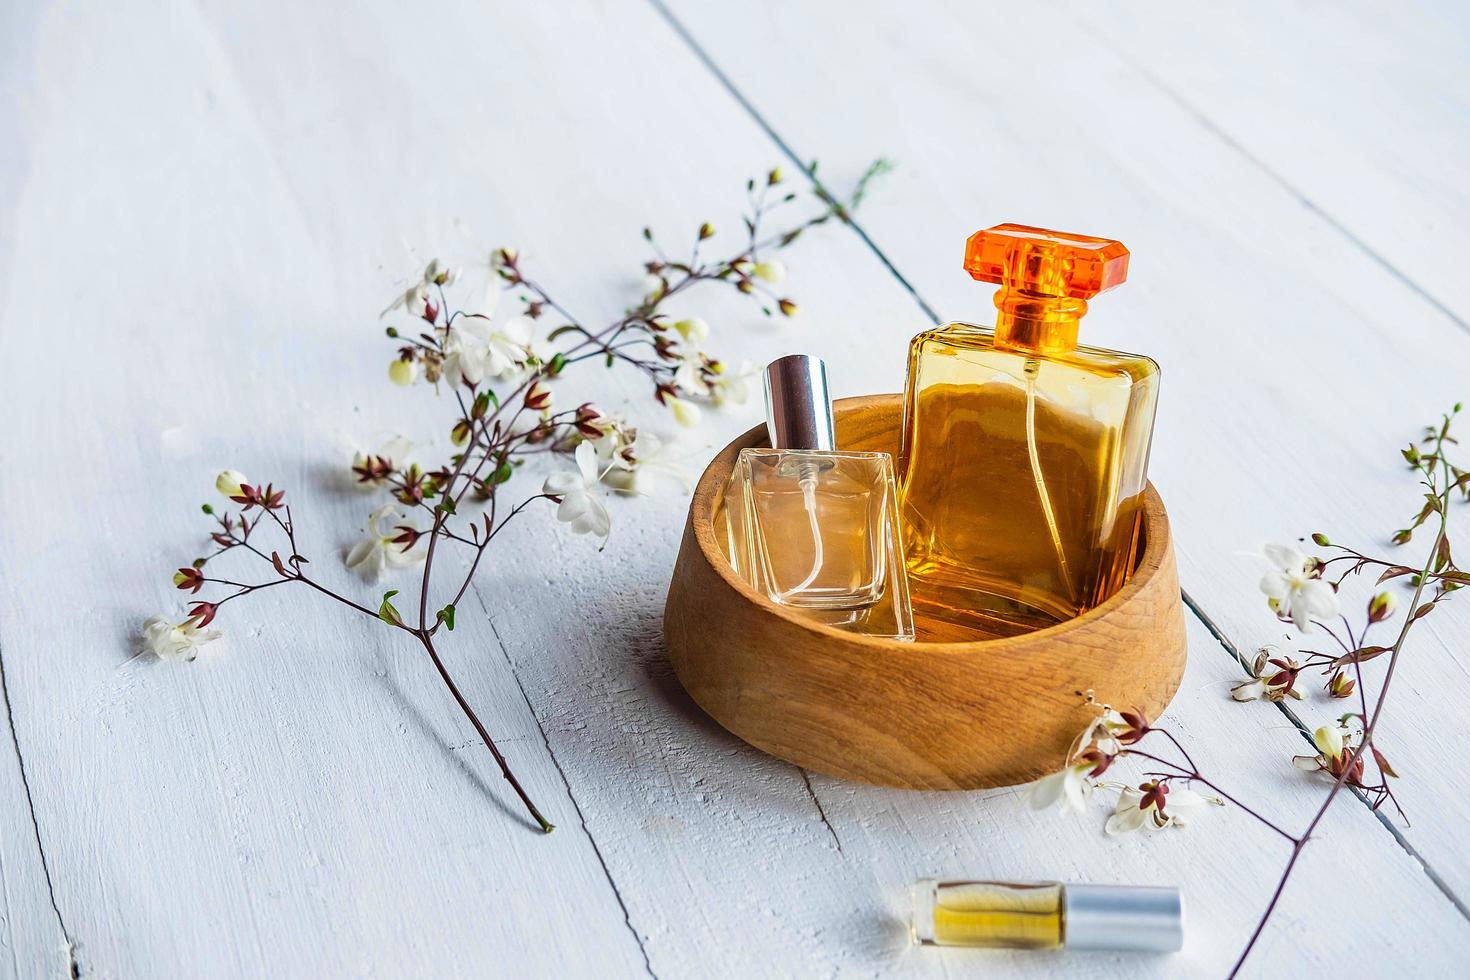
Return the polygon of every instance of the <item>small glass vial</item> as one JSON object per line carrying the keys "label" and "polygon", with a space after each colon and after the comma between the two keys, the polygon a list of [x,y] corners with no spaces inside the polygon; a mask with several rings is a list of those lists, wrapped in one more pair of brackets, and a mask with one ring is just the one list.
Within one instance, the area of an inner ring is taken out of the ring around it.
{"label": "small glass vial", "polygon": [[771,363],[764,374],[771,448],[746,448],[739,455],[725,498],[728,554],[738,574],[773,601],[798,610],[822,623],[869,635],[911,640],[914,634],[898,518],[897,493],[891,455],[885,453],[836,451],[824,362],[808,355],[789,355]]}
{"label": "small glass vial", "polygon": [[1178,888],[1160,887],[978,881],[945,881],[926,879],[914,885],[911,933],[914,943],[930,945],[1030,949],[1070,949],[1176,952],[1183,946],[1183,906]]}

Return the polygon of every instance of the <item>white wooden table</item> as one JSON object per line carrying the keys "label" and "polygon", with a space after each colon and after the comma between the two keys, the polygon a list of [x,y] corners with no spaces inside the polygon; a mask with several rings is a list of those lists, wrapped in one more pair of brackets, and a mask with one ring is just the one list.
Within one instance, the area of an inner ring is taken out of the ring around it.
{"label": "white wooden table", "polygon": [[[1171,510],[1190,617],[1190,668],[1167,717],[1200,761],[1299,830],[1324,791],[1286,761],[1333,705],[1231,704],[1239,652],[1281,636],[1262,605],[1251,549],[1319,529],[1377,546],[1413,507],[1414,487],[1393,465],[1395,449],[1470,388],[1470,20],[1463,6],[1298,2],[1015,5],[638,2],[384,4],[21,3],[0,10],[0,316],[5,434],[0,446],[0,641],[8,725],[0,760],[0,973],[21,976],[515,976],[1222,975],[1259,914],[1287,850],[1236,810],[1149,840],[1104,838],[1099,814],[1079,822],[1021,807],[1017,790],[929,795],[846,784],[769,759],[720,730],[677,687],[660,646],[660,611],[686,501],[676,493],[617,503],[606,552],[538,517],[517,524],[445,654],[559,832],[532,834],[420,651],[307,595],[279,589],[220,618],[227,637],[189,667],[128,660],[140,620],[179,603],[167,576],[204,533],[197,509],[226,465],[288,486],[315,554],[339,554],[369,509],[336,489],[344,436],[435,435],[447,414],[427,391],[390,388],[377,313],[419,256],[474,262],[492,245],[519,245],[569,305],[615,313],[635,295],[643,225],[684,236],[703,219],[733,229],[746,176],[815,157],[836,186],[881,154],[900,163],[849,228],[821,229],[788,256],[799,319],[775,324],[724,298],[701,306],[720,352],[757,361],[798,348],[826,356],[838,395],[900,388],[906,338],[940,317],[985,318],[991,294],[959,269],[966,234],[1007,219],[1118,237],[1134,251],[1131,282],[1096,302],[1085,326],[1093,342],[1154,354],[1165,370],[1152,473]],[[1345,796],[1321,828],[1246,974],[1461,976],[1470,950],[1470,814],[1462,782],[1470,602],[1459,602],[1419,629],[1380,734],[1399,768],[1409,826]],[[910,881],[931,874],[1181,884],[1191,910],[1186,950],[1166,958],[911,950],[901,923]],[[682,444],[691,469],[758,417],[756,403],[715,415]],[[599,376],[603,399],[657,419],[641,385]],[[377,601],[330,560],[321,574]]]}

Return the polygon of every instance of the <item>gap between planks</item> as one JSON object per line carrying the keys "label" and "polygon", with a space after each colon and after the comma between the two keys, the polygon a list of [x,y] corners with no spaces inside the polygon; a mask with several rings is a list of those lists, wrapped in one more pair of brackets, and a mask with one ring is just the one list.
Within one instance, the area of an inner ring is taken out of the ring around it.
{"label": "gap between planks", "polygon": [[547,754],[556,769],[575,812],[580,826],[590,845],[621,912],[626,926],[638,946],[649,977],[658,980],[643,938],[633,923],[629,909],[604,857],[595,837],[588,826],[582,809],[563,766],[553,750],[548,736],[518,674],[516,666],[498,631],[488,605],[478,587],[472,585],[472,589],[521,696],[540,736]]}
{"label": "gap between planks", "polygon": [[[1213,137],[1294,196],[1302,205],[1321,218],[1325,224],[1405,286],[1440,311],[1458,327],[1470,333],[1470,324],[1376,251],[1282,175],[1274,170],[1161,81],[1110,46],[1110,50],[1175,104]],[[828,189],[808,169],[808,163],[747,98],[662,0],[647,0],[653,8],[704,67],[812,185],[826,193]],[[1381,810],[1370,809],[1377,821],[1463,917],[1470,921],[1470,908]],[[885,267],[931,322],[938,325],[941,319],[867,232],[850,215],[844,222]],[[1180,590],[1185,605],[1219,643],[1222,651],[1243,667],[1249,667],[1238,648],[1187,591]],[[1275,705],[1308,744],[1314,746],[1311,731],[1283,702]],[[1369,802],[1356,789],[1352,794],[1365,805]],[[801,771],[810,793],[812,789],[807,772]],[[813,791],[812,796],[820,814],[822,806]]]}
{"label": "gap between planks", "polygon": [[73,980],[81,976],[81,967],[76,955],[76,944],[60,910],[32,796],[25,760],[19,742],[4,661],[3,646],[0,646],[0,697],[3,701],[10,738],[18,766],[27,809],[30,819],[38,856],[45,880],[49,902],[62,935],[67,973]]}

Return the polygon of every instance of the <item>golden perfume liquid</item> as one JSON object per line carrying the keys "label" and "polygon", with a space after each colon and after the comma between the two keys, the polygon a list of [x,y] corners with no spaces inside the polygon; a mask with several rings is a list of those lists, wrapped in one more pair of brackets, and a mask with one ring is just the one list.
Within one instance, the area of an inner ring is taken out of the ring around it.
{"label": "golden perfume liquid", "polygon": [[1101,603],[1124,583],[1134,563],[1158,384],[1158,366],[1148,357],[1077,345],[1078,324],[1090,296],[1121,282],[1126,274],[1127,251],[1118,243],[1003,224],[971,237],[965,266],[976,279],[1000,282],[995,329],[955,322],[920,335],[911,343],[899,477],[910,586],[920,639],[962,640],[1013,635],[1062,622]]}
{"label": "golden perfume liquid", "polygon": [[1047,950],[1059,948],[1172,952],[1183,948],[1183,900],[1177,888],[1121,885],[1066,884],[1054,882],[1026,883],[924,879],[913,885],[912,897],[911,939],[920,945]]}
{"label": "golden perfume liquid", "polygon": [[935,945],[1006,948],[1051,949],[1063,944],[1063,887],[1058,883],[1018,884],[999,882],[920,882],[915,889],[915,924],[917,941]]}

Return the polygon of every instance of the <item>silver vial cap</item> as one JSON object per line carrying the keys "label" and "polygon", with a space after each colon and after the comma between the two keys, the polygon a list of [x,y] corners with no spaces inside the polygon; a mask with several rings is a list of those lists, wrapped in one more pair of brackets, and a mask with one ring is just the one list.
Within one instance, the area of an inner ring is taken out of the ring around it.
{"label": "silver vial cap", "polygon": [[768,432],[772,449],[833,451],[835,447],[834,427],[824,362],[819,358],[804,354],[792,354],[780,358],[768,364],[764,373]]}
{"label": "silver vial cap", "polygon": [[1175,952],[1183,946],[1183,903],[1179,889],[1174,887],[1157,887],[1067,884],[1063,889],[1064,947],[1074,949]]}

